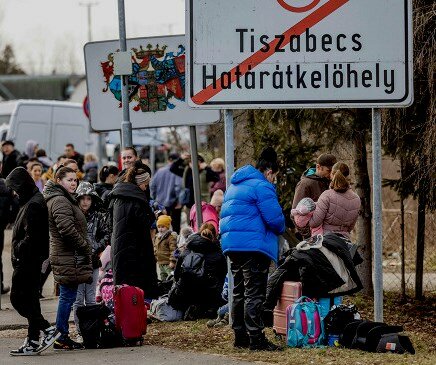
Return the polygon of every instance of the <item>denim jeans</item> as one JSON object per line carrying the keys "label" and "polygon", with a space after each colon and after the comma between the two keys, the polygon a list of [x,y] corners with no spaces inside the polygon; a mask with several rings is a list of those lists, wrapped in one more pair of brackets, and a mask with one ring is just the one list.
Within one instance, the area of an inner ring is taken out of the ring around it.
{"label": "denim jeans", "polygon": [[72,306],[76,299],[77,293],[77,286],[70,286],[60,285],[60,293],[57,314],[56,321],[56,325],[57,329],[61,332],[62,336],[68,336],[69,330],[69,319],[71,312]]}
{"label": "denim jeans", "polygon": [[79,320],[77,316],[77,308],[81,306],[88,305],[96,304],[96,291],[99,273],[99,269],[93,269],[93,280],[91,284],[82,283],[78,286],[76,299],[73,305],[74,320],[78,333],[80,334],[79,324]]}

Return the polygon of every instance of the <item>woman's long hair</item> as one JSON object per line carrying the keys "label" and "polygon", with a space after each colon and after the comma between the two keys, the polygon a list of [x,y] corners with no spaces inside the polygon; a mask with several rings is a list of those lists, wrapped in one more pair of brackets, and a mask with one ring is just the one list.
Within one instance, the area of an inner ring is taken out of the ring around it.
{"label": "woman's long hair", "polygon": [[132,167],[128,168],[125,174],[122,179],[123,182],[129,182],[135,184],[136,184],[136,176],[144,174],[144,173],[148,173],[151,178],[151,171],[149,167],[141,162],[139,159],[138,161],[136,161]]}
{"label": "woman's long hair", "polygon": [[333,178],[330,184],[330,188],[338,192],[343,192],[347,191],[350,187],[350,181],[349,177],[350,171],[348,165],[342,162],[338,162],[332,166],[332,172]]}

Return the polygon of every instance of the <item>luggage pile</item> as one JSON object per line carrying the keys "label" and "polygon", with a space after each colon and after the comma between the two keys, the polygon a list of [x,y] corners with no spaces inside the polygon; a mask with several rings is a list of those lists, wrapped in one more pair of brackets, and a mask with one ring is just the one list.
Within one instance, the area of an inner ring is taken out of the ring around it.
{"label": "luggage pile", "polygon": [[114,306],[113,311],[104,304],[98,304],[80,307],[76,310],[79,318],[79,326],[85,348],[110,348],[124,346],[134,346],[143,344],[143,337],[146,333],[147,327],[147,307],[144,301],[144,292],[139,288],[126,285],[122,285],[114,287]]}
{"label": "luggage pile", "polygon": [[411,354],[416,354],[408,335],[402,334],[403,326],[389,325],[384,323],[362,320],[358,311],[354,305],[341,305],[342,297],[322,298],[315,300],[302,295],[302,286],[301,282],[284,281],[281,295],[273,312],[273,330],[277,337],[286,336],[286,344],[291,347],[316,347],[331,346],[362,350],[370,352],[386,352],[402,354],[407,352]]}

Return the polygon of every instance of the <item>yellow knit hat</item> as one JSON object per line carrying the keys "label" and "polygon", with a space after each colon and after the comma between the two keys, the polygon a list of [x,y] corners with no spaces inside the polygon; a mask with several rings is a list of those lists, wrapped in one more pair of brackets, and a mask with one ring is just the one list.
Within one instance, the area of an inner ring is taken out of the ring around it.
{"label": "yellow knit hat", "polygon": [[161,215],[160,217],[159,215],[157,222],[157,226],[163,226],[169,228],[170,228],[171,222],[172,220],[170,216],[166,215]]}

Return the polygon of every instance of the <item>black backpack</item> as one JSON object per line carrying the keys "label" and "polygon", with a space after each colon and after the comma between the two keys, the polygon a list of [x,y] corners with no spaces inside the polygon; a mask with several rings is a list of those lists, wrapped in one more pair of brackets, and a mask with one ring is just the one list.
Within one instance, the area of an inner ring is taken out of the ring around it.
{"label": "black backpack", "polygon": [[102,304],[92,305],[82,306],[77,308],[77,314],[79,321],[79,327],[81,335],[83,339],[83,344],[87,349],[106,348],[116,347],[121,345],[121,339],[120,334],[116,331],[114,322],[109,318],[113,315],[110,309],[106,306]]}
{"label": "black backpack", "polygon": [[360,320],[351,322],[346,326],[343,333],[340,338],[339,343],[345,347],[358,349],[370,352],[387,352],[403,354],[403,353],[408,352],[415,355],[415,351],[411,342],[408,336],[398,334],[404,330],[402,326],[389,325],[381,322],[365,321]]}
{"label": "black backpack", "polygon": [[324,320],[324,326],[326,335],[334,334],[332,335],[340,335],[343,333],[346,326],[360,317],[360,315],[357,309],[354,305],[347,305],[341,304],[337,306],[333,306],[327,315]]}
{"label": "black backpack", "polygon": [[202,280],[205,276],[205,262],[204,255],[200,253],[191,251],[183,258],[183,261],[181,267],[183,276],[189,279],[197,279]]}

